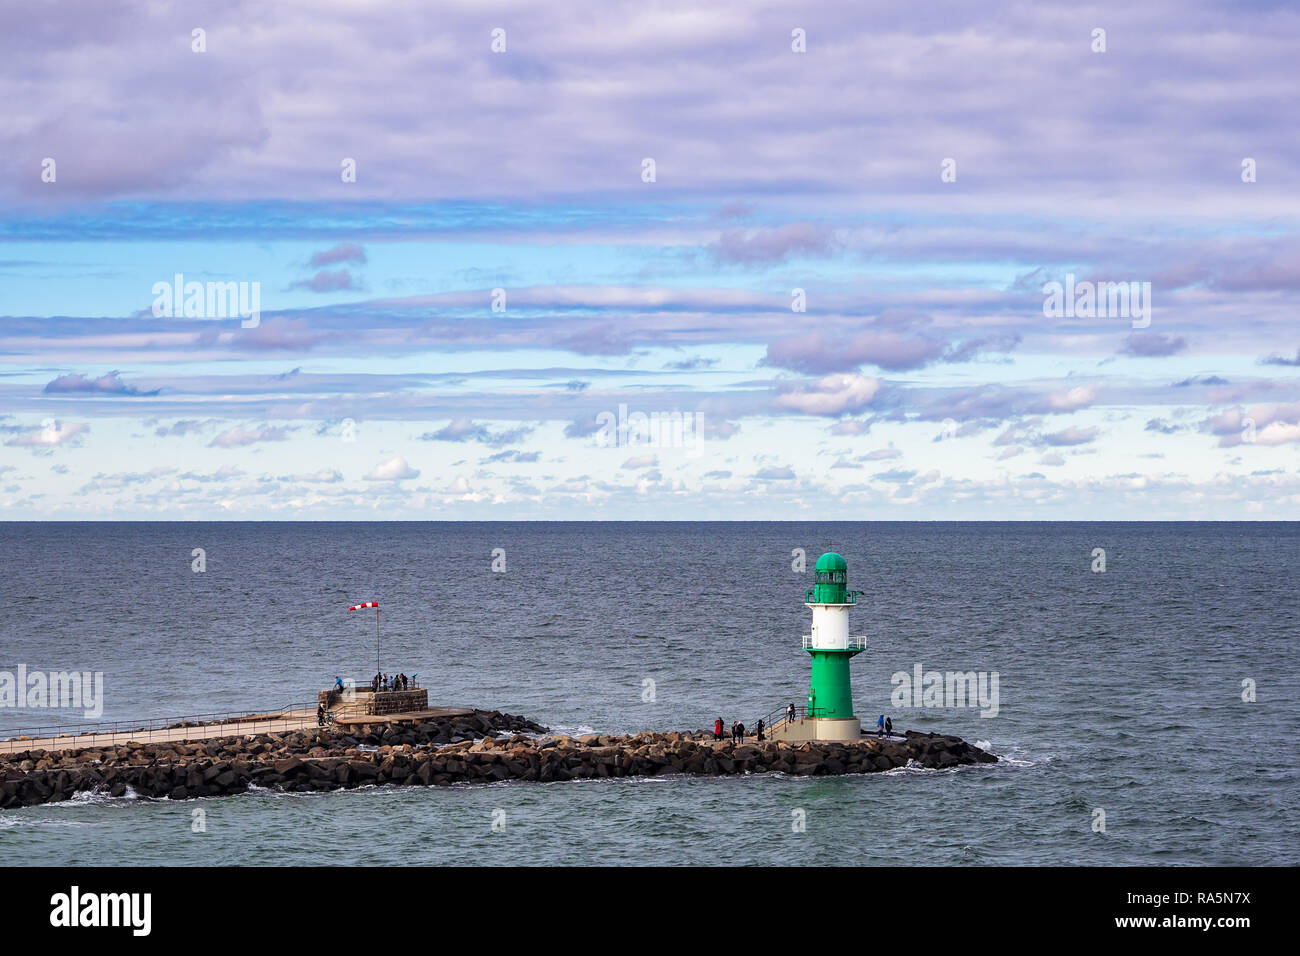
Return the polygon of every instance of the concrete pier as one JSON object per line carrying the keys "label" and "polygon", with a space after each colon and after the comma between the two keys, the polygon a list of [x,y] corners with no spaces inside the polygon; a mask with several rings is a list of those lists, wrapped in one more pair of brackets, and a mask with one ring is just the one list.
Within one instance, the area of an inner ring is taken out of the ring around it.
{"label": "concrete pier", "polygon": [[35,738],[19,738],[0,740],[0,754],[33,750],[60,751],[127,744],[133,742],[178,742],[217,739],[224,737],[274,733],[281,734],[316,727],[317,718],[314,711],[304,709],[262,719],[251,717],[199,726],[103,733],[67,734]]}
{"label": "concrete pier", "polygon": [[[0,755],[33,750],[54,752],[137,743],[178,743],[219,739],[224,737],[287,733],[314,729],[319,725],[316,710],[303,708],[262,714],[257,713],[194,725],[117,731],[31,736],[0,740]],[[340,731],[366,733],[369,727],[378,725],[407,724],[472,714],[472,708],[449,706],[429,706],[427,689],[418,688],[402,691],[373,691],[367,686],[345,696],[333,690],[319,691],[318,701]]]}
{"label": "concrete pier", "polygon": [[546,728],[522,717],[491,711],[473,711],[467,714],[367,726],[364,733],[316,728],[280,734],[227,737],[206,742],[132,744],[53,752],[37,749],[0,756],[0,810],[66,800],[81,792],[173,799],[232,795],[255,788],[302,792],[369,786],[444,786],[513,780],[546,783],[593,778],[657,776],[672,774],[711,776],[775,773],[803,776],[836,776],[874,773],[903,768],[953,770],[961,766],[996,763],[997,757],[954,737],[908,731],[900,738],[863,738],[857,741],[748,742],[715,741],[704,731],[581,736],[548,735]]}

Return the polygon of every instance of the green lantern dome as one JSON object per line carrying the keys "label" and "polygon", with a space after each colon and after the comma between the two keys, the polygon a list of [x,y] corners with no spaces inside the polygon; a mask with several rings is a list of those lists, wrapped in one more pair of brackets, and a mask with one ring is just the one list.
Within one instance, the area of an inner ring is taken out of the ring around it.
{"label": "green lantern dome", "polygon": [[815,587],[810,589],[806,597],[807,603],[820,604],[842,604],[853,603],[854,595],[847,591],[847,563],[843,556],[834,552],[827,552],[818,559],[815,566]]}
{"label": "green lantern dome", "polygon": [[832,572],[836,571],[847,572],[847,563],[843,556],[835,552],[827,552],[820,557],[817,561],[815,567],[815,572]]}

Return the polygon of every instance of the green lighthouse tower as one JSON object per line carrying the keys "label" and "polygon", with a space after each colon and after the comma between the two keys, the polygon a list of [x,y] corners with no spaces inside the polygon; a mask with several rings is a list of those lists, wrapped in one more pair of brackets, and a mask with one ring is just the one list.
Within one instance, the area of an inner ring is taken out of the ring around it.
{"label": "green lighthouse tower", "polygon": [[829,552],[819,558],[815,566],[815,586],[805,591],[805,603],[812,611],[811,633],[803,636],[803,647],[811,655],[811,678],[805,718],[781,725],[780,736],[784,739],[858,740],[861,732],[860,720],[854,715],[850,674],[850,660],[865,649],[865,636],[849,636],[849,611],[856,605],[859,592],[847,589],[847,562],[839,553]]}

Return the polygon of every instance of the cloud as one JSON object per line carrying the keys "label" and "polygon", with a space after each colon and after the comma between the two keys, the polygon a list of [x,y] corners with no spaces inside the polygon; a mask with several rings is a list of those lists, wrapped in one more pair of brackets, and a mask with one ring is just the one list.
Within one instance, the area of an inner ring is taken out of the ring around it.
{"label": "cloud", "polygon": [[540,459],[540,451],[526,452],[511,449],[496,453],[481,459],[480,464],[509,462],[520,463],[537,463]]}
{"label": "cloud", "polygon": [[945,345],[940,341],[888,332],[868,332],[849,338],[813,332],[776,341],[769,345],[761,364],[812,374],[852,370],[865,363],[889,370],[898,371],[921,368],[944,355]]}
{"label": "cloud", "polygon": [[479,424],[467,418],[452,420],[448,425],[434,432],[426,432],[419,436],[420,440],[457,442],[474,441],[483,443],[493,447],[499,447],[519,441],[528,436],[534,430],[526,425],[493,433],[486,425]]}
{"label": "cloud", "polygon": [[845,418],[835,422],[830,429],[831,434],[839,436],[850,436],[868,434],[872,424],[870,420],[852,419]]}
{"label": "cloud", "polygon": [[950,418],[959,422],[995,422],[1022,415],[1057,414],[1072,412],[1090,405],[1097,400],[1098,391],[1095,385],[1086,385],[1049,392],[1043,392],[990,384],[946,391],[924,404],[918,413],[922,420],[937,421]]}
{"label": "cloud", "polygon": [[246,430],[239,426],[234,426],[213,438],[208,447],[232,448],[242,447],[261,442],[282,441],[287,440],[289,429],[286,427],[277,427],[255,428]]}
{"label": "cloud", "polygon": [[892,469],[887,471],[876,473],[871,477],[876,480],[893,483],[906,483],[916,476],[917,472],[913,470]]}
{"label": "cloud", "polygon": [[1289,358],[1285,356],[1274,354],[1260,360],[1261,364],[1288,367],[1300,367],[1300,348],[1298,348],[1294,358]]}
{"label": "cloud", "polygon": [[1144,431],[1154,432],[1162,434],[1173,434],[1183,429],[1186,426],[1181,426],[1171,423],[1165,419],[1156,417],[1148,420],[1144,427]]}
{"label": "cloud", "polygon": [[343,476],[338,470],[325,468],[314,472],[295,474],[284,476],[280,476],[277,480],[288,482],[317,483],[335,483],[343,480]]}
{"label": "cloud", "polygon": [[993,447],[1008,446],[1015,448],[1014,452],[1003,452],[998,458],[1009,458],[1024,451],[1024,446],[1071,446],[1089,443],[1095,439],[1099,433],[1098,427],[1083,427],[1075,426],[1049,433],[1040,432],[1042,419],[1031,419],[1008,425],[1005,430],[994,439]]}
{"label": "cloud", "polygon": [[988,353],[1006,353],[1014,350],[1023,339],[1019,333],[1005,333],[967,339],[948,347],[941,359],[946,363],[959,363],[968,362]]}
{"label": "cloud", "polygon": [[177,477],[182,480],[190,480],[203,484],[224,482],[245,476],[245,471],[233,465],[225,465],[209,473],[186,472]]}
{"label": "cloud", "polygon": [[133,396],[141,395],[154,396],[160,394],[159,390],[144,392],[122,381],[118,371],[112,371],[93,379],[80,374],[68,374],[58,377],[46,384],[43,391],[47,394],[79,394]]}
{"label": "cloud", "polygon": [[361,245],[354,243],[339,243],[329,249],[313,254],[308,265],[313,268],[320,268],[341,263],[365,264],[367,260],[366,252]]}
{"label": "cloud", "polygon": [[154,434],[159,437],[174,437],[183,436],[206,430],[219,423],[220,419],[208,419],[204,420],[192,419],[181,419],[168,426],[162,425],[155,427]]}
{"label": "cloud", "polygon": [[1056,432],[1044,434],[1041,439],[1043,443],[1053,446],[1071,446],[1089,443],[1098,436],[1100,430],[1096,427],[1079,427],[1075,426]]}
{"label": "cloud", "polygon": [[825,376],[809,386],[802,386],[779,395],[773,401],[779,407],[810,415],[834,416],[861,411],[872,403],[882,383],[879,379],[856,374],[840,374]]}
{"label": "cloud", "polygon": [[416,478],[421,474],[419,470],[411,468],[404,457],[397,456],[375,466],[371,471],[364,476],[364,480],[371,481],[398,481]]}
{"label": "cloud", "polygon": [[117,490],[129,487],[133,485],[147,483],[174,473],[174,468],[158,466],[147,472],[117,473],[97,473],[92,476],[92,481],[84,485],[77,491],[82,494],[94,491]]}
{"label": "cloud", "polygon": [[472,440],[482,441],[489,433],[486,426],[477,424],[467,418],[454,420],[436,432],[426,432],[420,436],[421,440],[432,440],[456,442]]}
{"label": "cloud", "polygon": [[693,358],[665,363],[662,367],[666,370],[683,371],[690,371],[711,368],[720,361],[716,358],[693,357]]}
{"label": "cloud", "polygon": [[1267,250],[1262,261],[1234,264],[1221,267],[1210,277],[1209,284],[1214,288],[1232,292],[1283,291],[1287,292],[1300,290],[1300,253],[1293,249]]}
{"label": "cloud", "polygon": [[802,222],[774,228],[768,227],[724,232],[716,242],[707,247],[715,262],[727,264],[754,265],[780,263],[792,258],[824,258],[832,255],[839,249],[833,231],[823,226]]}
{"label": "cloud", "polygon": [[561,335],[555,339],[554,346],[585,355],[622,355],[631,351],[633,339],[627,331],[610,324],[604,323],[589,326],[574,332]]}
{"label": "cloud", "polygon": [[280,350],[305,351],[320,343],[326,337],[321,333],[312,331],[305,320],[277,316],[262,321],[255,327],[237,329],[231,343],[232,348],[258,351],[265,350]]}
{"label": "cloud", "polygon": [[1222,386],[1230,384],[1229,381],[1218,376],[1207,376],[1203,377],[1193,376],[1186,379],[1173,383],[1173,387],[1188,387],[1196,385],[1211,386]]}
{"label": "cloud", "polygon": [[885,460],[897,458],[902,456],[902,451],[891,446],[886,448],[877,449],[858,456],[856,460],[865,461]]}
{"label": "cloud", "polygon": [[296,281],[290,284],[289,289],[302,289],[318,293],[328,293],[357,290],[359,286],[354,280],[350,272],[343,269],[332,271],[321,271],[310,279]]}
{"label": "cloud", "polygon": [[604,426],[594,415],[588,418],[580,418],[565,425],[563,433],[566,438],[579,438],[586,437],[602,430]]}
{"label": "cloud", "polygon": [[718,420],[702,412],[695,419],[699,438],[718,441],[730,439],[740,431],[741,427],[739,423],[726,420]]}
{"label": "cloud", "polygon": [[[38,168],[41,155],[75,156],[77,144],[96,143],[96,163],[60,164],[58,190],[90,197],[332,198],[340,192],[338,169],[322,175],[322,154],[337,162],[356,143],[367,147],[358,181],[342,188],[364,201],[390,196],[528,196],[533,203],[577,188],[597,199],[626,187],[627,171],[610,157],[641,154],[647,143],[673,143],[653,190],[687,187],[706,197],[712,214],[731,195],[762,197],[790,193],[843,210],[889,213],[919,193],[927,215],[954,205],[950,191],[922,187],[910,147],[928,155],[954,139],[977,158],[982,198],[1014,215],[1028,204],[1051,202],[1027,187],[1035,170],[1054,169],[1054,180],[1102,208],[1116,182],[1178,151],[1128,208],[1154,222],[1161,199],[1214,185],[1201,144],[1188,146],[1186,132],[1226,121],[1243,142],[1270,142],[1288,101],[1294,23],[1275,5],[1262,5],[1263,15],[1233,19],[1229,7],[1200,5],[1185,16],[1166,2],[1133,9],[1129,31],[1148,38],[1142,60],[1109,63],[1081,89],[1059,65],[1072,49],[1049,9],[1011,0],[1005,28],[985,33],[978,10],[960,9],[942,25],[892,9],[865,24],[850,7],[820,10],[814,30],[824,43],[815,69],[792,70],[789,47],[769,42],[771,27],[740,2],[710,4],[706,16],[670,16],[621,0],[586,25],[542,7],[513,9],[511,25],[528,47],[484,59],[478,43],[429,43],[427,37],[467,37],[484,28],[475,4],[372,10],[366,5],[330,4],[319,11],[319,29],[304,32],[288,10],[258,8],[258,27],[195,69],[186,43],[158,49],[155,37],[189,35],[183,7],[90,4],[77,8],[82,25],[59,37],[29,16],[3,48],[10,71],[11,130],[0,135],[0,183],[7,199],[48,187],[17,170]],[[1151,108],[1106,118],[1113,136],[1132,145],[1123,163],[1098,163],[1073,146],[1094,136],[1106,108],[1134,89],[1145,89]],[[721,246],[723,256],[762,261],[800,253],[796,223],[744,232]],[[1285,253],[1252,268],[1234,268],[1223,281],[1237,287],[1296,287],[1298,268]],[[1204,35],[1217,37],[1216,89],[1200,91],[1185,51]],[[893,220],[862,244],[876,258],[915,242],[907,220]],[[1023,119],[1045,101],[1075,103],[1048,136],[1026,136]],[[886,69],[873,76],[870,94],[851,87],[862,59],[882,63],[946,64],[948,69]],[[953,87],[979,92],[962,98],[960,130],[950,114],[927,108]],[[103,65],[92,84],[57,69],[73,53]],[[169,116],[172,130],[147,151],[137,134],[155,116]],[[430,88],[439,90],[439,124],[411,124]],[[942,250],[993,257],[955,229]],[[39,102],[19,99],[22,77],[49,78]],[[1247,195],[1235,203],[1244,212],[1268,200]],[[498,137],[501,121],[512,124],[509,143]],[[798,114],[808,125],[794,129],[787,119]],[[662,68],[676,54],[684,68]],[[635,89],[636,122],[628,114]]]}
{"label": "cloud", "polygon": [[1272,446],[1300,441],[1300,423],[1273,422],[1259,430],[1256,435],[1255,444],[1266,446]]}
{"label": "cloud", "polygon": [[1097,392],[1096,386],[1088,385],[1050,393],[1042,399],[1030,403],[1030,412],[1062,413],[1071,412],[1090,405],[1096,400]]}
{"label": "cloud", "polygon": [[1160,333],[1132,333],[1127,338],[1118,353],[1134,357],[1164,357],[1176,354],[1186,349],[1186,340],[1182,337],[1167,336]]}
{"label": "cloud", "polygon": [[811,374],[853,370],[866,363],[888,371],[907,371],[922,368],[935,362],[954,363],[970,362],[986,353],[1004,353],[1012,350],[1022,341],[1018,333],[1001,333],[978,336],[951,342],[922,331],[934,323],[929,315],[890,310],[872,319],[872,329],[855,333],[817,330],[771,342],[760,364]]}
{"label": "cloud", "polygon": [[1249,444],[1264,446],[1274,446],[1300,440],[1300,402],[1260,404],[1244,409],[1240,406],[1227,409],[1202,421],[1200,426],[1203,430],[1219,436],[1219,447],[1231,447]]}
{"label": "cloud", "polygon": [[4,442],[6,446],[31,448],[38,451],[47,451],[55,447],[66,445],[71,446],[80,445],[84,436],[89,430],[89,425],[81,423],[64,423],[57,421],[50,421],[37,426],[17,429],[19,433],[14,437]]}
{"label": "cloud", "polygon": [[627,459],[621,466],[622,469],[631,470],[639,470],[649,468],[654,468],[658,466],[658,456],[653,454],[648,455],[634,456]]}
{"label": "cloud", "polygon": [[755,473],[754,478],[760,481],[784,481],[796,479],[796,475],[792,468],[785,466],[778,467],[773,466],[771,467],[764,467]]}

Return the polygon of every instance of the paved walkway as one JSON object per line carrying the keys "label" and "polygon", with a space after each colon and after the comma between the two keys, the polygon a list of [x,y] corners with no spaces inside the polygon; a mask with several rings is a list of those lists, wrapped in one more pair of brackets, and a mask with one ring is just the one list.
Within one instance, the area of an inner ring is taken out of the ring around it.
{"label": "paved walkway", "polygon": [[[0,754],[39,749],[51,751],[122,745],[130,742],[149,743],[207,740],[223,737],[298,731],[318,727],[315,710],[299,710],[263,719],[230,721],[194,727],[56,736],[27,739],[0,740]],[[380,716],[356,715],[338,717],[337,729],[348,730],[370,724],[420,720],[439,717],[462,716],[474,713],[470,708],[435,706],[423,711],[397,713]]]}
{"label": "paved walkway", "polygon": [[264,719],[230,721],[194,727],[56,736],[27,739],[0,740],[0,753],[11,753],[34,749],[51,751],[120,745],[130,742],[150,743],[213,739],[223,737],[270,733],[282,733],[311,728],[317,724],[315,711],[290,711],[287,715]]}

